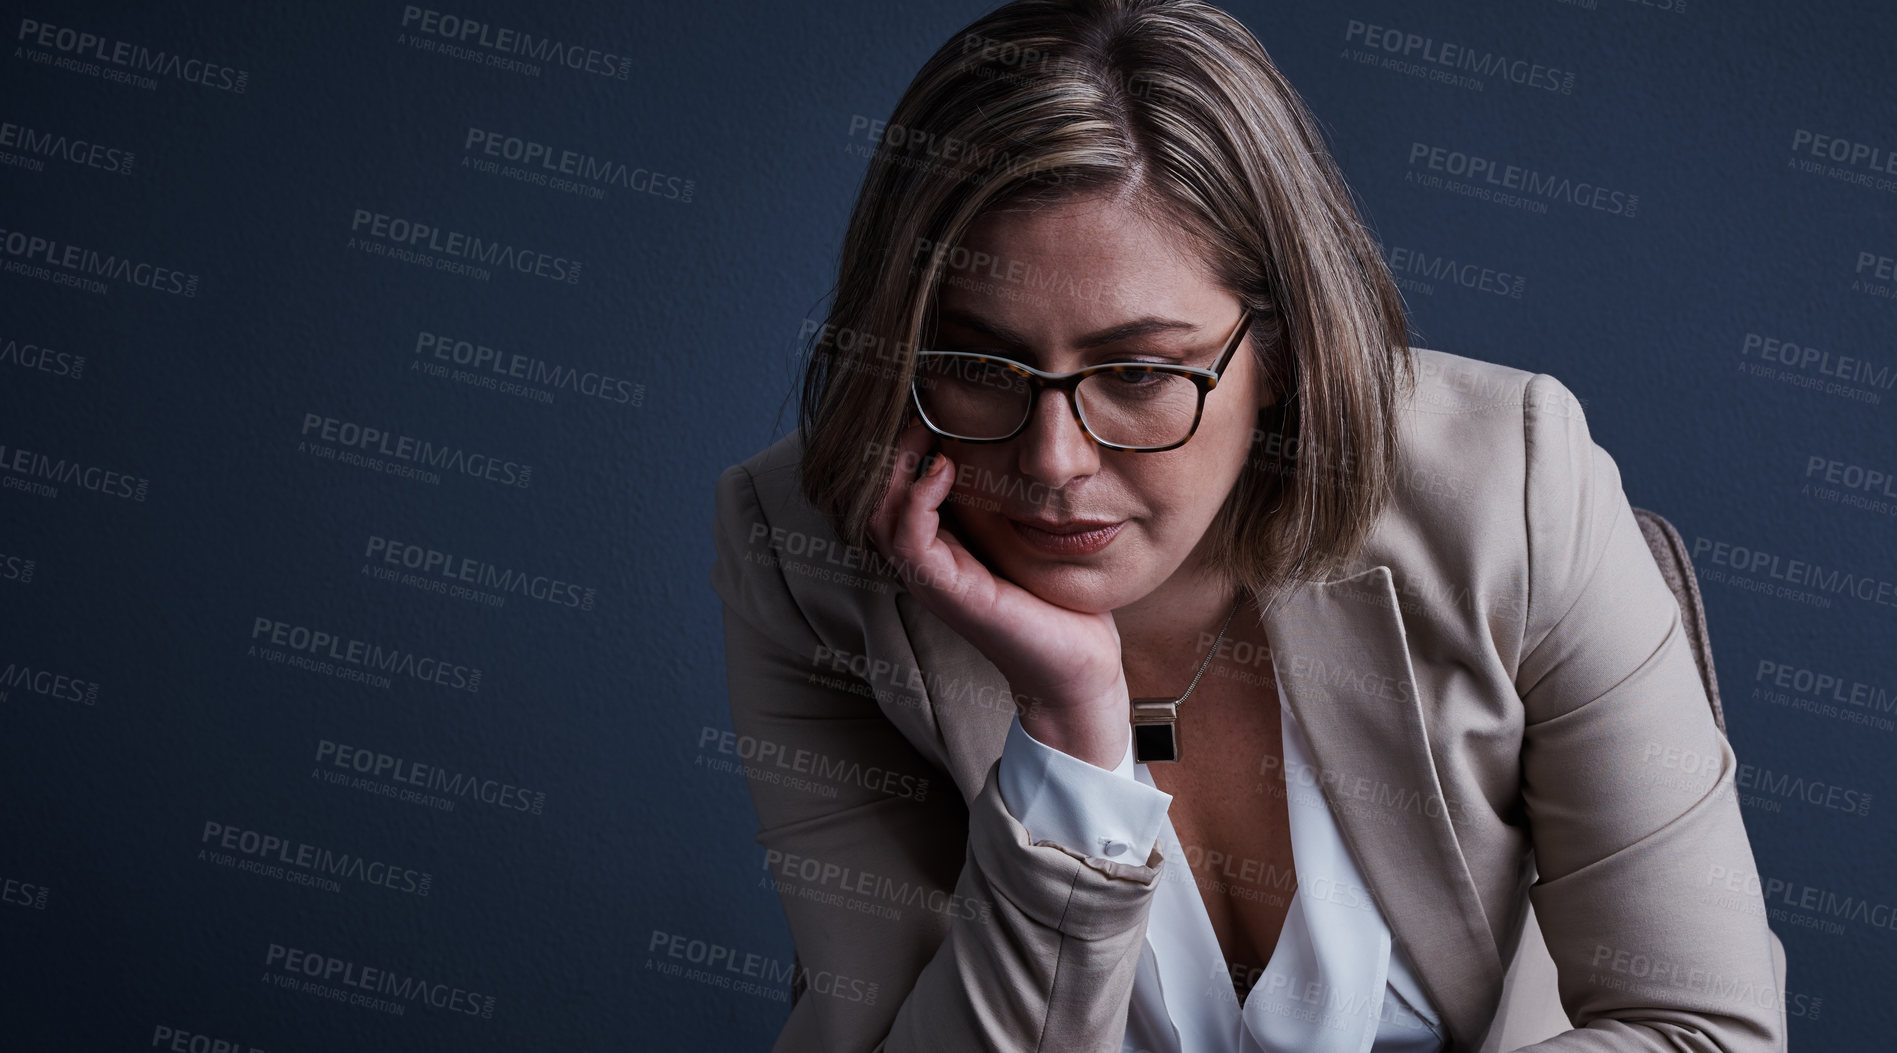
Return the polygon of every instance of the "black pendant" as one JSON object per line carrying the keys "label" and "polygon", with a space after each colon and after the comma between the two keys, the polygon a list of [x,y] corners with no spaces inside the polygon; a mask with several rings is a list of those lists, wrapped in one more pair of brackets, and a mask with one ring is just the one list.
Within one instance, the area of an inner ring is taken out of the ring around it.
{"label": "black pendant", "polygon": [[1136,763],[1177,762],[1180,756],[1180,745],[1177,728],[1177,700],[1166,698],[1142,698],[1131,700],[1132,743]]}

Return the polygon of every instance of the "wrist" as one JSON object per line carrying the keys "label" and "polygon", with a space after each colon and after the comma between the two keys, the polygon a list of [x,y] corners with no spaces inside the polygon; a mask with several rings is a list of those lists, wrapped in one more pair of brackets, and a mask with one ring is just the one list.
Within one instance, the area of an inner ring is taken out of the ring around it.
{"label": "wrist", "polygon": [[1039,698],[1020,709],[1018,716],[1024,730],[1038,742],[1107,770],[1116,769],[1125,754],[1131,734],[1129,719],[1130,707],[1129,692],[1123,672],[1108,690],[1080,698]]}

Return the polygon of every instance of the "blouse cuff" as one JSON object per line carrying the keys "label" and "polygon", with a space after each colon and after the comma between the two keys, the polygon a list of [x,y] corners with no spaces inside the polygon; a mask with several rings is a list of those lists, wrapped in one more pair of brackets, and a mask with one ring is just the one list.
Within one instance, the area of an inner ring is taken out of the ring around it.
{"label": "blouse cuff", "polygon": [[1012,719],[996,775],[1003,803],[1036,842],[1048,840],[1081,853],[1134,864],[1148,858],[1157,840],[1172,796],[1137,780],[1130,729],[1124,754],[1115,769],[1105,769],[1046,745],[1027,733],[1017,717]]}

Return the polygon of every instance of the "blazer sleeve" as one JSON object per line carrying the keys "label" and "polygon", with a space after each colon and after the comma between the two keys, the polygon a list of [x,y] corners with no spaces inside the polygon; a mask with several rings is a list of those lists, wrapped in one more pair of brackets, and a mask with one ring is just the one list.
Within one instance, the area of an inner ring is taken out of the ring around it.
{"label": "blazer sleeve", "polygon": [[1537,871],[1530,898],[1557,974],[1561,1002],[1575,1028],[1527,1048],[1538,1053],[1621,1050],[1777,1051],[1785,1044],[1780,992],[1755,864],[1735,792],[1736,755],[1714,722],[1679,610],[1637,526],[1613,459],[1592,441],[1578,400],[1554,377],[1537,373],[1525,388],[1526,497],[1529,580],[1517,686],[1525,708],[1521,782]]}
{"label": "blazer sleeve", "polygon": [[1099,850],[1093,853],[1123,861],[1145,857],[1158,839],[1172,796],[1137,780],[1131,734],[1116,769],[1101,768],[1040,742],[1025,730],[1018,717],[1013,717],[995,775],[1002,799],[1009,813],[1023,824],[1032,840],[1049,840],[1072,849],[1089,848]]}
{"label": "blazer sleeve", "polygon": [[[841,1051],[1120,1049],[1137,963],[1163,859],[1156,843],[1142,864],[1091,856],[1049,841],[1032,841],[999,795],[996,761],[972,802],[938,789],[907,797],[882,791],[883,781],[836,777],[813,790],[773,778],[758,764],[746,771],[760,825],[756,837],[783,907],[806,988],[774,1045],[776,1053],[837,1053]],[[932,786],[954,786],[881,711],[868,683],[813,673],[812,655],[824,644],[802,613],[770,553],[745,542],[770,533],[751,475],[741,464],[725,471],[718,484],[713,585],[723,598],[727,675],[734,732],[775,756],[809,756],[828,771],[882,770],[932,775]]]}

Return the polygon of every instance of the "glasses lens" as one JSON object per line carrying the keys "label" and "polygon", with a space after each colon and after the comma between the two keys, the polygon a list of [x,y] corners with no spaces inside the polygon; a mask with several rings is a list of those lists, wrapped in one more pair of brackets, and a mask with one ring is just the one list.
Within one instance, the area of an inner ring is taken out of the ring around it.
{"label": "glasses lens", "polygon": [[[1002,360],[950,354],[923,354],[918,360],[914,388],[918,404],[934,428],[967,439],[999,439],[1014,433],[1031,412],[1032,388],[1027,375]],[[1079,382],[1075,395],[1088,428],[1101,442],[1135,448],[1172,446],[1189,438],[1201,403],[1198,385],[1182,375],[1134,367],[1096,373]]]}
{"label": "glasses lens", "polygon": [[925,354],[918,358],[914,389],[919,406],[934,427],[959,437],[973,439],[996,439],[1012,433],[1028,415],[1032,392],[1025,375],[996,360],[954,355]]}
{"label": "glasses lens", "polygon": [[1199,386],[1183,375],[1133,368],[1096,373],[1082,380],[1076,390],[1077,401],[1088,428],[1103,442],[1132,447],[1164,446],[1183,441],[1190,435],[1199,406]]}

